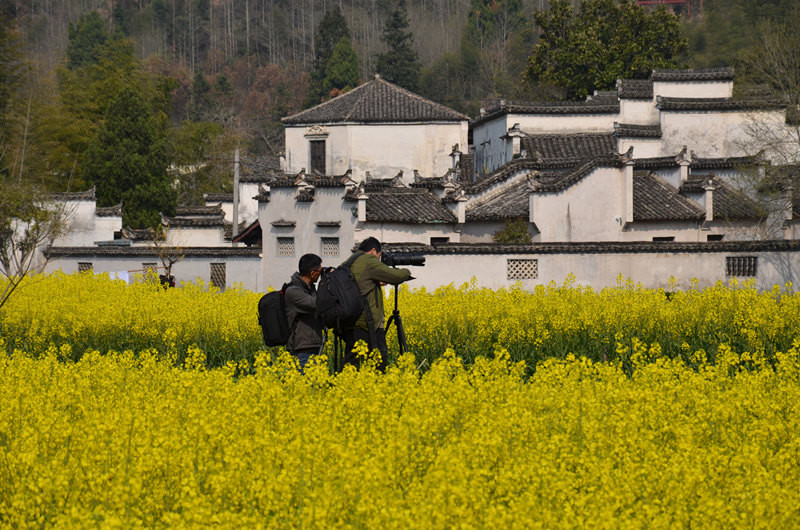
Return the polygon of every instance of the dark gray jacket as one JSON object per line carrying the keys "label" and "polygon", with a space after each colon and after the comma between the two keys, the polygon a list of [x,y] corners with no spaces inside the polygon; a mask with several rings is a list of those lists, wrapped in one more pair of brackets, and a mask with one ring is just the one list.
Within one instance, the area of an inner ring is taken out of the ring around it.
{"label": "dark gray jacket", "polygon": [[322,325],[316,315],[316,289],[314,285],[309,285],[300,277],[299,273],[294,273],[288,286],[285,291],[285,301],[288,323],[291,331],[286,348],[292,353],[319,350],[322,344]]}

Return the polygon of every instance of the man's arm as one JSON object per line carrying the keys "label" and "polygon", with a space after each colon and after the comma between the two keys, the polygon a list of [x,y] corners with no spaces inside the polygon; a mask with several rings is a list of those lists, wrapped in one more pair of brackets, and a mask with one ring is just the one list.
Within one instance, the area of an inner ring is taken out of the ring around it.
{"label": "man's arm", "polygon": [[411,275],[409,269],[397,269],[384,264],[375,256],[370,256],[365,272],[368,279],[395,285],[399,284],[410,279]]}
{"label": "man's arm", "polygon": [[312,313],[316,311],[316,300],[315,296],[308,293],[303,289],[296,286],[290,286],[285,292],[286,304],[292,306],[299,313]]}

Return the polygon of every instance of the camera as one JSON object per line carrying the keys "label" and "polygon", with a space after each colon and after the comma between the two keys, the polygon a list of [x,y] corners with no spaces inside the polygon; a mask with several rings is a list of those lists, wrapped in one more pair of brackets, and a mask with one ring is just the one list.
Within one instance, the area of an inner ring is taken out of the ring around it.
{"label": "camera", "polygon": [[392,253],[384,250],[381,255],[381,261],[386,265],[391,267],[404,266],[425,266],[425,256],[418,253]]}

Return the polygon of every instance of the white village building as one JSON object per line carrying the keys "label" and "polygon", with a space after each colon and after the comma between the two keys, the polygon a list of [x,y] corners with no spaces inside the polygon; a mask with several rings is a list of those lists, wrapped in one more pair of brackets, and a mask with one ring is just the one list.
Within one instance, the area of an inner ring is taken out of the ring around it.
{"label": "white village building", "polygon": [[[770,153],[754,147],[751,124],[758,123],[784,135],[790,133],[785,107],[762,99],[734,100],[732,69],[655,70],[648,80],[618,80],[616,91],[599,93],[582,102],[523,104],[501,101],[474,120],[376,77],[350,92],[285,119],[287,149],[281,164],[243,158],[235,195],[208,195],[204,207],[182,208],[174,218],[164,218],[168,241],[185,249],[185,258],[172,269],[179,281],[199,277],[223,287],[239,283],[249,289],[264,291],[286,281],[303,253],[319,253],[326,264],[339,264],[364,237],[376,236],[392,250],[425,253],[428,265],[414,269],[415,286],[434,287],[477,279],[480,285],[497,288],[521,282],[524,287],[562,281],[571,272],[579,284],[600,288],[615,284],[619,274],[650,287],[668,286],[671,276],[683,288],[696,278],[703,286],[732,277],[753,278],[761,288],[796,280],[800,267],[797,220],[799,209],[790,185],[777,189],[781,198],[770,219],[781,218],[768,237],[762,204],[738,192],[745,172],[763,173],[775,167]],[[154,265],[156,256],[146,237],[121,227],[121,216],[100,223],[102,209],[94,209],[91,191],[76,201],[84,201],[74,222],[79,233],[51,246],[49,270],[137,271]],[[532,243],[507,245],[494,243],[492,237],[511,220],[524,223]],[[231,237],[234,220],[238,233]]]}

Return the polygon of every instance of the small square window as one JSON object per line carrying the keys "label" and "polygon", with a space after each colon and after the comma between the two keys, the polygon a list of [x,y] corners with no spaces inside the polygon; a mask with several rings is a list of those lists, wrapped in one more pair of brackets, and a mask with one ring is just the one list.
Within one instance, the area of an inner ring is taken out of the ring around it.
{"label": "small square window", "polygon": [[726,258],[726,275],[734,277],[755,277],[757,273],[757,256],[730,256]]}
{"label": "small square window", "polygon": [[145,274],[149,273],[150,271],[157,272],[157,263],[142,263],[142,269],[144,270]]}
{"label": "small square window", "polygon": [[278,244],[277,253],[278,256],[295,256],[295,250],[294,237],[278,237],[277,240],[277,246]]}
{"label": "small square window", "polygon": [[449,237],[431,237],[430,239],[430,243],[432,246],[449,243]]}
{"label": "small square window", "polygon": [[515,280],[522,279],[538,279],[538,259],[507,259],[507,278]]}
{"label": "small square window", "polygon": [[707,241],[711,242],[714,241],[722,241],[724,236],[722,235],[724,234],[710,234],[708,235],[707,236]]}
{"label": "small square window", "polygon": [[79,262],[78,265],[78,270],[79,272],[83,272],[92,271],[93,269],[93,264],[90,262]]}
{"label": "small square window", "polygon": [[325,256],[339,256],[339,237],[321,237],[322,255]]}

